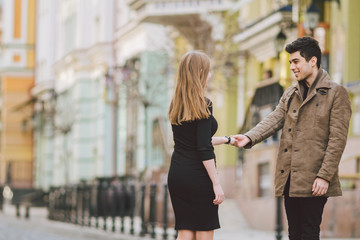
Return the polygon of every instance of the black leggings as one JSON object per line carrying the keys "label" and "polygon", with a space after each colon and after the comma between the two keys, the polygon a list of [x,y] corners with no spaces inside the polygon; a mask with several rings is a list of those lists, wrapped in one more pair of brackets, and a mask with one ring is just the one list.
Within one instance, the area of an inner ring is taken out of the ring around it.
{"label": "black leggings", "polygon": [[285,203],[285,208],[288,222],[289,240],[319,240],[320,228],[324,206],[327,201],[327,197],[308,197],[304,198],[296,197],[289,197],[289,179],[284,189]]}

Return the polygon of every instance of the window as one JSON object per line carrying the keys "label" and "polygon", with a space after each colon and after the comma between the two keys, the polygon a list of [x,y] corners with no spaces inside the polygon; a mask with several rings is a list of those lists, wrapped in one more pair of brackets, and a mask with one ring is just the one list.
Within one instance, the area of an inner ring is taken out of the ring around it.
{"label": "window", "polygon": [[270,189],[271,185],[270,174],[270,166],[269,162],[265,162],[267,163],[262,163],[258,165],[258,173],[259,179],[258,184],[259,182],[258,191],[258,196],[261,197],[266,197],[270,196]]}

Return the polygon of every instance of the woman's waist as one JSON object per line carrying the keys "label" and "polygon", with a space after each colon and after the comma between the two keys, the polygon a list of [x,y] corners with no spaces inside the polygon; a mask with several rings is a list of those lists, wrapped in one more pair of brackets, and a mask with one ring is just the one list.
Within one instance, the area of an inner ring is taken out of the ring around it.
{"label": "woman's waist", "polygon": [[177,159],[181,160],[182,161],[189,161],[194,162],[192,161],[200,162],[199,155],[198,151],[194,150],[187,150],[183,149],[175,148],[172,155],[172,160]]}
{"label": "woman's waist", "polygon": [[194,145],[189,145],[179,144],[175,144],[174,149],[174,151],[181,152],[196,152],[198,151],[196,146]]}

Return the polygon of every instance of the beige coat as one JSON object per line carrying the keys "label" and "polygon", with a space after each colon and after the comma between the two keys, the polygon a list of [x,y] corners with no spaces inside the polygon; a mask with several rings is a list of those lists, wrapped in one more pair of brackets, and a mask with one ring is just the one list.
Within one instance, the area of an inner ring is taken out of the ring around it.
{"label": "beige coat", "polygon": [[324,70],[320,69],[319,74],[310,88],[306,100],[302,100],[303,85],[298,83],[285,91],[275,110],[270,114],[254,128],[245,134],[252,140],[245,148],[249,148],[272,135],[277,131],[282,129],[282,133],[276,167],[275,180],[275,192],[276,196],[282,196],[286,182],[291,172],[291,177],[289,193],[291,197],[312,197],[312,186],[316,177],[319,177],[326,180],[330,183],[328,190],[325,196],[337,196],[342,195],[338,174],[338,166],[346,143],[351,112],[351,106],[349,96],[345,88],[331,81],[328,73]]}

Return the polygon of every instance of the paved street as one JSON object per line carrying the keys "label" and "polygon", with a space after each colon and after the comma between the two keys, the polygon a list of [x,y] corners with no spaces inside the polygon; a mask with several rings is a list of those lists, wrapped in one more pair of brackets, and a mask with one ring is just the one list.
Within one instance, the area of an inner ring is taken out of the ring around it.
{"label": "paved street", "polygon": [[0,240],[101,240],[136,240],[140,239],[147,240],[146,238],[133,237],[127,234],[123,234],[107,232],[100,229],[91,228],[78,226],[73,224],[47,220],[47,210],[44,208],[32,208],[30,211],[30,219],[24,219],[24,209],[22,209],[21,218],[16,218],[15,209],[16,208],[8,206],[4,208],[4,212],[0,214]]}
{"label": "paved street", "polygon": [[[108,231],[106,232],[100,229],[91,228],[78,226],[73,224],[51,221],[47,220],[47,210],[43,208],[32,208],[30,211],[30,219],[24,219],[24,209],[21,209],[22,218],[16,218],[15,213],[15,208],[12,206],[5,206],[4,211],[0,213],[0,240],[116,240],[150,240],[149,236],[142,238],[128,234],[120,234],[118,228],[114,234],[110,230],[110,221],[108,224]],[[274,231],[260,231],[251,229],[247,224],[235,202],[228,198],[220,208],[221,229],[215,231],[215,240],[275,240]],[[158,229],[157,239],[161,239],[162,230]],[[139,221],[136,221],[136,227],[135,232],[139,232]],[[173,232],[169,232],[169,240],[173,239]],[[341,240],[339,239],[330,239],[333,240]],[[287,239],[287,236],[282,239]]]}

